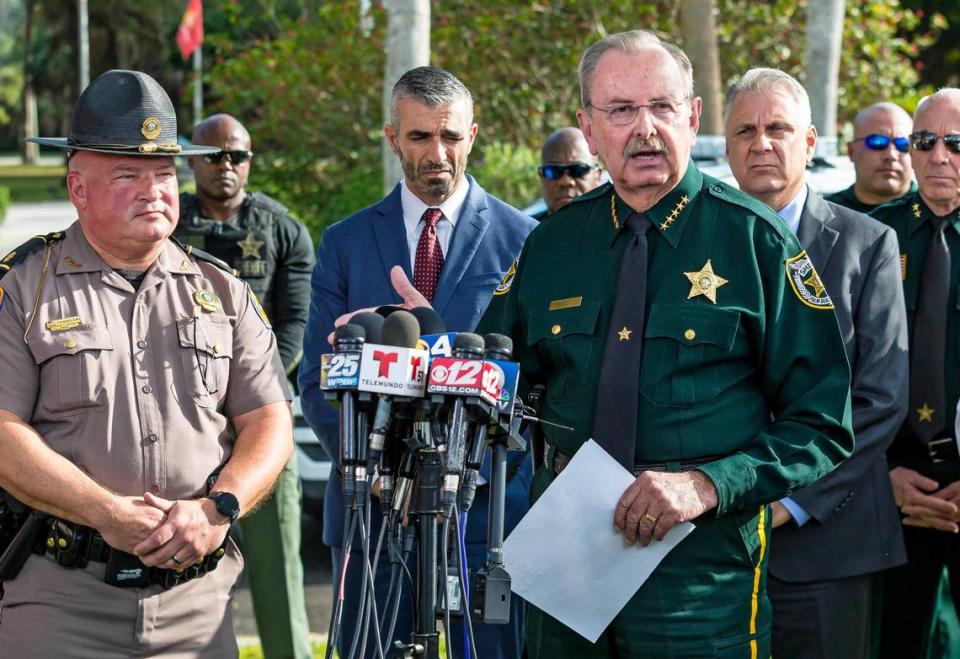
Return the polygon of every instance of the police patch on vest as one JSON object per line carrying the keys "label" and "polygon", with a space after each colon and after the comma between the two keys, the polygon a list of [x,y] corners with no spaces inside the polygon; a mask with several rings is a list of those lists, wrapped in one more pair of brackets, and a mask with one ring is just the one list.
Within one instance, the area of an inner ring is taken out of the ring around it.
{"label": "police patch on vest", "polygon": [[500,283],[494,291],[493,295],[503,295],[509,292],[516,274],[517,270],[518,259],[513,262]]}
{"label": "police patch on vest", "polygon": [[238,274],[241,278],[252,277],[263,277],[267,275],[266,265],[266,261],[258,259],[242,259],[234,263]]}
{"label": "police patch on vest", "polygon": [[785,269],[787,277],[795,294],[807,306],[817,309],[834,309],[833,304],[814,266],[804,250],[785,261]]}

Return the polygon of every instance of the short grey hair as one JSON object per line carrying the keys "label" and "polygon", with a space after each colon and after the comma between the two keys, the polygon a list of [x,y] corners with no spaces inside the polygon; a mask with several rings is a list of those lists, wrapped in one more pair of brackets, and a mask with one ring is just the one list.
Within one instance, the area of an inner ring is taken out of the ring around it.
{"label": "short grey hair", "polygon": [[470,91],[456,76],[442,69],[432,66],[422,66],[410,70],[403,74],[391,90],[390,119],[391,125],[396,126],[398,122],[398,104],[401,99],[412,99],[430,108],[444,107],[462,99],[468,106],[469,123],[472,123],[473,113],[473,100]]}
{"label": "short grey hair", "polygon": [[771,68],[757,67],[749,70],[737,81],[730,85],[725,95],[724,112],[724,125],[727,122],[732,105],[739,94],[746,92],[759,92],[763,93],[784,92],[793,97],[797,104],[802,116],[802,122],[807,126],[812,124],[812,115],[809,97],[804,87],[792,76],[780,70]]}
{"label": "short grey hair", "polygon": [[579,79],[582,105],[585,109],[590,106],[590,91],[594,74],[601,58],[607,52],[613,50],[630,55],[636,55],[647,49],[659,47],[665,50],[676,62],[684,78],[685,98],[690,99],[694,94],[694,82],[691,62],[683,50],[674,44],[662,40],[651,32],[639,29],[606,36],[595,42],[584,52],[579,65]]}

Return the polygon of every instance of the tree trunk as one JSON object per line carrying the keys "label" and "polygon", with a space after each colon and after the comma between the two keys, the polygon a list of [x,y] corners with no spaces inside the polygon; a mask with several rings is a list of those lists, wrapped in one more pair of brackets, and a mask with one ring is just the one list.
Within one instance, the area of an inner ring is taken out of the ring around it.
{"label": "tree trunk", "polygon": [[836,143],[836,126],[839,72],[845,4],[843,0],[809,0],[807,4],[806,47],[805,55],[806,87],[811,102],[812,120],[820,136],[817,147],[817,156],[833,156],[837,155]]}
{"label": "tree trunk", "polygon": [[[383,85],[383,109],[384,123],[390,123],[390,103],[392,87],[407,70],[429,64],[430,56],[430,0],[388,0],[383,3],[387,9],[388,21],[386,52],[386,61]],[[402,177],[402,171],[398,158],[392,153],[385,138],[383,144],[384,191],[388,193]]]}
{"label": "tree trunk", "polygon": [[33,86],[32,67],[32,38],[35,2],[31,0],[24,0],[25,14],[25,31],[23,72],[24,86],[22,98],[23,102],[23,122],[22,127],[23,141],[21,149],[21,158],[24,164],[37,164],[39,157],[39,147],[36,143],[26,142],[27,138],[36,137],[38,133],[38,117],[36,97]]}
{"label": "tree trunk", "polygon": [[714,0],[682,0],[680,7],[680,29],[685,51],[689,56],[694,70],[695,94],[703,99],[700,134],[705,135],[723,135],[722,108],[723,98],[716,30]]}

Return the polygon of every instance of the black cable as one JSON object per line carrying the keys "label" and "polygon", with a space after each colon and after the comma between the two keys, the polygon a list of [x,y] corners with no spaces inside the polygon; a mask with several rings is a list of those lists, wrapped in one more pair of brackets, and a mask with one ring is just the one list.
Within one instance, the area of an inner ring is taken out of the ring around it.
{"label": "black cable", "polygon": [[[360,518],[360,530],[362,551],[363,557],[361,582],[365,594],[369,565],[369,538],[368,527],[364,521],[369,515],[369,499],[364,504],[363,511],[358,511],[358,515],[365,515]],[[359,599],[353,638],[351,644],[347,659],[354,659],[359,642],[361,631],[363,627],[361,623],[364,617],[364,612],[366,608],[366,597],[364,593]],[[365,637],[367,630],[363,630]]]}
{"label": "black cable", "polygon": [[449,594],[447,591],[446,583],[448,567],[448,561],[447,557],[449,542],[449,535],[450,521],[449,517],[445,517],[443,524],[442,551],[441,550],[442,562],[442,573],[444,612],[444,627],[447,640],[447,655],[448,659],[454,659],[453,649]]}
{"label": "black cable", "polygon": [[[367,592],[369,601],[364,622],[364,633],[360,656],[365,657],[368,638],[368,633],[372,615],[375,642],[379,659],[384,659],[384,651],[380,633],[380,621],[377,609],[376,600],[375,576],[377,571],[380,555],[385,534],[385,528],[381,526],[375,550],[373,563],[368,575]],[[366,510],[369,516],[372,505]]]}
{"label": "black cable", "polygon": [[337,592],[336,604],[330,620],[328,631],[328,644],[324,659],[332,659],[335,643],[339,635],[342,618],[344,588],[347,569],[349,562],[349,553],[352,548],[352,539],[355,529],[356,517],[348,506],[345,511],[344,525],[347,530],[342,542],[341,551],[341,559],[342,565],[339,577],[335,585]]}

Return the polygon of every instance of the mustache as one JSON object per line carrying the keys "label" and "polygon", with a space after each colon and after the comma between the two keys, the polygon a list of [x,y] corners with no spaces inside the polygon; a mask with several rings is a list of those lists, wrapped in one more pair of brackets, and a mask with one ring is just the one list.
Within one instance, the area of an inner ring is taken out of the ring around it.
{"label": "mustache", "polygon": [[633,137],[624,148],[623,154],[625,158],[629,158],[638,155],[644,151],[652,151],[656,153],[667,153],[667,148],[663,141],[657,135],[649,138]]}
{"label": "mustache", "polygon": [[432,164],[424,165],[418,168],[418,174],[422,174],[430,172],[442,172],[453,173],[453,169],[452,166],[447,165],[440,163],[436,164]]}

